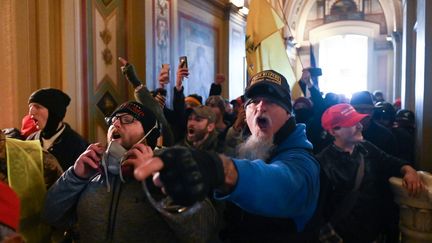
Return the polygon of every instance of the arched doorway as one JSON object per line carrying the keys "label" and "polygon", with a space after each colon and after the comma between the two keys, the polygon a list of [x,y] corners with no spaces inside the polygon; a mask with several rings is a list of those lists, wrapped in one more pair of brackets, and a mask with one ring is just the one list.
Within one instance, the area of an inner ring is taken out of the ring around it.
{"label": "arched doorway", "polygon": [[367,75],[368,65],[368,36],[348,34],[350,35],[337,35],[322,39],[319,43],[319,59],[320,67],[325,71],[320,79],[320,88],[323,93],[327,93],[331,92],[339,94],[343,94],[349,98],[351,97],[352,93],[367,89],[367,83],[368,79]]}
{"label": "arched doorway", "polygon": [[386,97],[390,97],[393,92],[393,50],[390,48],[380,50],[376,40],[380,38],[379,25],[362,21],[339,21],[332,23],[323,25],[313,29],[309,32],[309,37],[310,41],[318,55],[318,64],[323,70],[323,75],[320,79],[320,87],[324,93],[330,92],[343,93],[350,97],[353,92],[364,90],[374,91],[375,90],[383,90]]}

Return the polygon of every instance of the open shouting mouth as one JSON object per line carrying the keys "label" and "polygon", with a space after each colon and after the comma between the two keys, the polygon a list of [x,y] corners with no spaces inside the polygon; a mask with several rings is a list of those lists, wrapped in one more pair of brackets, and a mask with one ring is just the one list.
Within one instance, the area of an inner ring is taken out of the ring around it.
{"label": "open shouting mouth", "polygon": [[268,118],[263,116],[260,116],[256,118],[256,123],[260,129],[265,129],[269,127],[270,123],[269,119]]}
{"label": "open shouting mouth", "polygon": [[112,136],[112,140],[115,140],[121,138],[120,132],[119,134],[118,131],[113,131],[112,134],[111,138]]}

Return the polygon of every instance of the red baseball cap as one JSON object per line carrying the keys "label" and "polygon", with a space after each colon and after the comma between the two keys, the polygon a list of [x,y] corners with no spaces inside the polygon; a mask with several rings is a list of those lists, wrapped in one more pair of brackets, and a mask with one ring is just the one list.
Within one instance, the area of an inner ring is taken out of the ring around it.
{"label": "red baseball cap", "polygon": [[0,224],[4,224],[14,230],[18,230],[20,214],[20,201],[17,195],[7,184],[0,182]]}
{"label": "red baseball cap", "polygon": [[337,104],[327,109],[323,114],[321,118],[322,127],[327,131],[328,131],[336,127],[350,127],[355,125],[363,119],[370,115],[358,113],[350,104],[343,103],[341,104]]}

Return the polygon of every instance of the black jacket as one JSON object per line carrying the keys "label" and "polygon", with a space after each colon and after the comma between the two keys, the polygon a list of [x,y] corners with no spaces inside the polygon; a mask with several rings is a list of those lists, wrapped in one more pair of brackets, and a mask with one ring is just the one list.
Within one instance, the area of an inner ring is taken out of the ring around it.
{"label": "black jacket", "polygon": [[370,123],[369,127],[365,128],[362,133],[365,139],[369,141],[382,150],[391,155],[396,156],[397,154],[397,145],[396,140],[394,136],[389,129],[379,124],[373,120],[371,120]]}
{"label": "black jacket", "polygon": [[[76,159],[85,151],[89,144],[89,143],[76,132],[66,123],[64,123],[65,127],[64,131],[61,134],[54,142],[48,151],[56,157],[62,168],[65,171],[71,166],[75,163]],[[26,140],[41,140],[41,130],[30,135]]]}
{"label": "black jacket", "polygon": [[386,224],[389,206],[392,202],[392,196],[389,185],[388,179],[393,176],[400,176],[400,170],[402,166],[408,164],[408,162],[401,160],[386,153],[371,143],[364,141],[356,146],[352,154],[342,151],[334,145],[330,145],[321,152],[317,156],[322,168],[329,180],[329,185],[323,213],[325,218],[329,220],[334,213],[341,205],[342,200],[349,194],[354,186],[361,153],[363,154],[365,167],[363,179],[358,190],[358,196],[352,209],[343,218],[336,222],[334,226],[337,232],[344,238],[344,242],[369,242],[375,240]]}

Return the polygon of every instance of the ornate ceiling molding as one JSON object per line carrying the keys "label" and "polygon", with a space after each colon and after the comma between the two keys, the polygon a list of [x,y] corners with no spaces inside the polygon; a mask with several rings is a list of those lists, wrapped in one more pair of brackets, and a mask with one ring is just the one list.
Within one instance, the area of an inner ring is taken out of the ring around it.
{"label": "ornate ceiling molding", "polygon": [[[307,40],[308,33],[306,33],[307,29],[308,18],[310,11],[312,11],[317,1],[315,0],[294,0],[284,6],[284,13],[287,18],[290,29],[293,33],[292,34],[299,44]],[[400,0],[378,0],[382,8],[385,17],[386,25],[386,30],[387,34],[397,31],[402,29],[402,5]]]}

